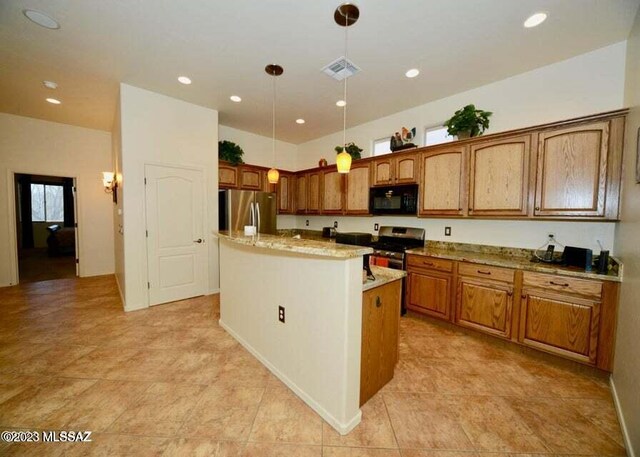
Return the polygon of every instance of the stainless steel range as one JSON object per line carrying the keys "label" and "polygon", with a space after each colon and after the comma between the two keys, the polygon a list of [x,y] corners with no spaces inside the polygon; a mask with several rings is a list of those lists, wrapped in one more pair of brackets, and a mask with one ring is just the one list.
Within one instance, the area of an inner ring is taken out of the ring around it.
{"label": "stainless steel range", "polygon": [[425,230],[420,228],[387,226],[382,226],[379,231],[378,240],[370,245],[374,250],[370,260],[371,264],[376,265],[385,266],[390,268],[406,270],[405,250],[423,246],[425,238]]}
{"label": "stainless steel range", "polygon": [[[370,257],[370,265],[377,265],[395,269],[406,270],[406,256],[405,251],[412,248],[423,247],[425,238],[425,230],[420,228],[383,226],[379,229],[378,241],[369,245],[374,249],[374,253]],[[406,314],[404,287],[404,280],[403,283],[401,314]]]}

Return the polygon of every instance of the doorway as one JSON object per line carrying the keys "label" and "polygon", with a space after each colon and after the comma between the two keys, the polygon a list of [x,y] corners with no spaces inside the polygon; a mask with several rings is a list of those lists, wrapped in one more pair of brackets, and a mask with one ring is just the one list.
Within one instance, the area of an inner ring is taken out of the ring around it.
{"label": "doorway", "polygon": [[15,193],[16,236],[18,259],[18,277],[20,283],[33,282],[76,277],[78,273],[77,223],[75,179],[70,177],[49,176],[15,173],[14,177]]}

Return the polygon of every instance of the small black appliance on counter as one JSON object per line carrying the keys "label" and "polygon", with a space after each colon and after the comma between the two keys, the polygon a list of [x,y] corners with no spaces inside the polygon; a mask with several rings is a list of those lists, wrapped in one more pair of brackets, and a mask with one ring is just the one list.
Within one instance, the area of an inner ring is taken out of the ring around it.
{"label": "small black appliance on counter", "polygon": [[337,233],[337,232],[336,228],[332,227],[323,227],[322,232],[322,237],[327,238],[335,238]]}
{"label": "small black appliance on counter", "polygon": [[335,235],[336,243],[343,244],[365,246],[369,246],[372,241],[372,236],[370,233],[358,232],[340,232]]}
{"label": "small black appliance on counter", "polygon": [[582,268],[586,271],[592,271],[593,265],[593,254],[591,249],[582,248],[570,246],[566,246],[562,255],[562,265],[571,266]]}

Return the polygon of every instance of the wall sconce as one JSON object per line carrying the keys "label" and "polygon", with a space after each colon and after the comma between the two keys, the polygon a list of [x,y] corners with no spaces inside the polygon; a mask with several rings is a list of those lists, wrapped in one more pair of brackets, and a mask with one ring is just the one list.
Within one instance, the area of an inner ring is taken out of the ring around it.
{"label": "wall sconce", "polygon": [[112,193],[113,197],[113,202],[117,204],[117,194],[118,182],[114,172],[103,172],[103,177],[102,179],[104,188],[106,193]]}

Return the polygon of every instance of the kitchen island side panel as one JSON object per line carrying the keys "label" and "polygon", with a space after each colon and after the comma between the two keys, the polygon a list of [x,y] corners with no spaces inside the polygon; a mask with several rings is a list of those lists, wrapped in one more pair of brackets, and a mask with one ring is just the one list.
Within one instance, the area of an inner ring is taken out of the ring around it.
{"label": "kitchen island side panel", "polygon": [[[311,407],[338,431],[345,434],[359,423],[361,415],[359,407],[362,300],[362,257],[344,259],[288,252],[239,244],[222,238],[220,244],[221,285],[220,324]],[[285,307],[285,324],[278,321],[278,306]]]}

